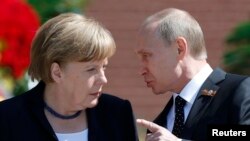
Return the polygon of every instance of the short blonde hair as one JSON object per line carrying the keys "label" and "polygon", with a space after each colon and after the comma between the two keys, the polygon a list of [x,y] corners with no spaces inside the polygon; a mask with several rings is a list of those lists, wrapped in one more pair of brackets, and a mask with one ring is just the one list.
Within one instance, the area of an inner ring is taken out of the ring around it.
{"label": "short blonde hair", "polygon": [[36,34],[32,43],[31,56],[31,62],[29,67],[28,72],[32,79],[42,80],[45,82],[53,82],[50,72],[50,66],[55,62],[61,66],[68,62],[73,61],[87,62],[90,61],[98,61],[107,58],[111,57],[114,53],[116,48],[114,40],[110,32],[99,23],[93,19],[85,17],[79,14],[73,13],[65,13],[57,16],[49,20],[41,26]]}
{"label": "short blonde hair", "polygon": [[147,28],[153,25],[156,29],[155,32],[159,34],[162,39],[168,44],[171,44],[176,39],[180,36],[185,38],[189,47],[191,54],[195,59],[202,60],[207,58],[207,52],[205,46],[204,36],[201,28],[199,24],[195,19],[195,18],[188,13],[188,12],[174,8],[167,8],[151,16],[146,19],[142,26],[142,28]]}

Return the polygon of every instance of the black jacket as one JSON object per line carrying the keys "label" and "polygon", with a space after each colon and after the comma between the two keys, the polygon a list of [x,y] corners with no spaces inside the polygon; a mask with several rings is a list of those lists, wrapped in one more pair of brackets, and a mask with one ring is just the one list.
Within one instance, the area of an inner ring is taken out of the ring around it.
{"label": "black jacket", "polygon": [[[10,99],[0,102],[0,141],[57,141],[56,135],[45,116],[44,111],[43,93],[45,85],[42,81],[36,87],[25,93]],[[88,141],[138,141],[137,133],[132,110],[130,102],[107,94],[102,94],[96,107],[92,108],[86,110],[88,121]]]}
{"label": "black jacket", "polygon": [[[215,69],[212,73],[207,79],[202,86],[194,102],[190,112],[185,123],[183,131],[181,138],[191,140],[199,141],[203,141],[210,140],[211,132],[208,127],[214,125],[228,125],[239,124],[250,125],[250,79],[249,77],[226,73],[220,69]],[[156,123],[161,126],[166,127],[166,117],[170,109],[173,104],[173,99],[172,97],[164,109],[154,121]],[[209,90],[218,91],[214,96],[203,96],[201,91],[205,89]]]}

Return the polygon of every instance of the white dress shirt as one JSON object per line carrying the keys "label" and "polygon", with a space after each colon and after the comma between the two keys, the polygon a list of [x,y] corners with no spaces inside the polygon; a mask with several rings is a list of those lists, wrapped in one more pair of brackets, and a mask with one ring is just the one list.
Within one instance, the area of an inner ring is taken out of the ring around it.
{"label": "white dress shirt", "polygon": [[56,135],[59,141],[88,141],[88,129],[82,131],[81,132],[71,133],[56,133]]}
{"label": "white dress shirt", "polygon": [[167,116],[167,129],[172,132],[174,124],[175,114],[175,99],[178,95],[184,99],[186,100],[186,104],[184,107],[184,122],[185,122],[187,118],[198,92],[202,85],[208,77],[212,72],[214,70],[209,66],[211,65],[206,65],[194,76],[192,80],[190,80],[188,84],[184,87],[180,94],[178,94],[174,93],[173,96],[174,102],[173,100],[173,105],[170,110]]}

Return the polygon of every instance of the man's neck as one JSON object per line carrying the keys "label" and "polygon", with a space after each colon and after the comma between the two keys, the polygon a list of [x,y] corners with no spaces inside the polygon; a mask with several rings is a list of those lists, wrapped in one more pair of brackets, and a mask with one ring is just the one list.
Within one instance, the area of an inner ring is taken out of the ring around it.
{"label": "man's neck", "polygon": [[193,79],[195,75],[199,73],[203,67],[207,65],[208,63],[207,64],[206,60],[202,60],[198,61],[196,60],[192,60],[194,61],[191,61],[185,65],[182,69],[182,77],[179,79],[182,81],[179,81],[178,86],[173,89],[173,92],[178,93],[187,85],[187,83]]}
{"label": "man's neck", "polygon": [[194,76],[198,73],[199,73],[202,68],[208,64],[206,61],[207,60],[203,60],[201,61],[194,61],[191,63],[186,67],[186,71],[185,74],[187,75],[185,75],[187,79],[191,80],[191,78],[192,80]]}

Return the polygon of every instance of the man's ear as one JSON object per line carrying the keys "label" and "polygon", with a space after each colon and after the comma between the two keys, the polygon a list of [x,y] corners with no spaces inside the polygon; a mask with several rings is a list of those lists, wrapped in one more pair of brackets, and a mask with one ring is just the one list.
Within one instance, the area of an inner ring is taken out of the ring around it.
{"label": "man's ear", "polygon": [[188,47],[186,39],[183,37],[177,37],[176,41],[177,47],[178,58],[181,59],[182,59],[186,56],[188,49]]}
{"label": "man's ear", "polygon": [[59,82],[62,76],[61,71],[60,65],[58,63],[54,62],[55,63],[52,63],[50,70],[51,76],[53,80],[53,81],[58,82]]}

